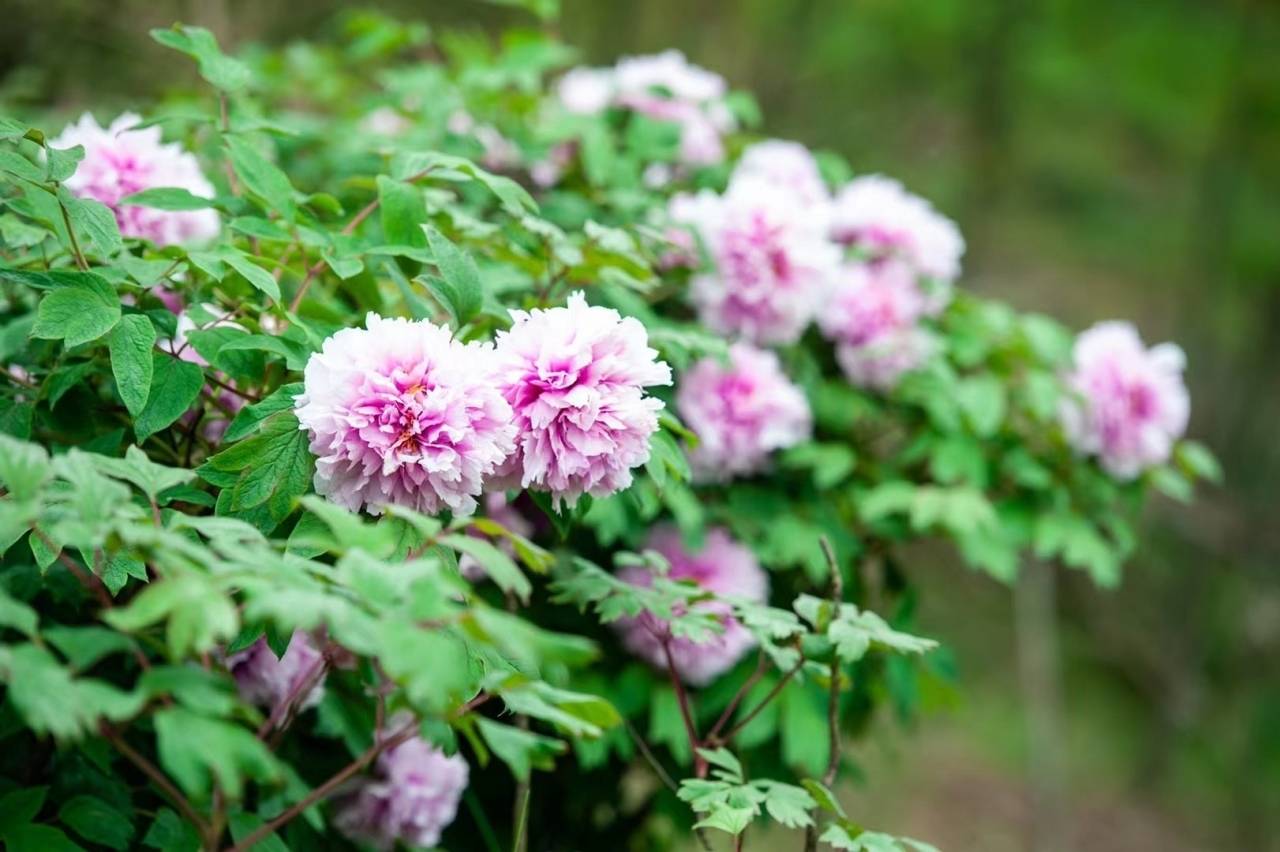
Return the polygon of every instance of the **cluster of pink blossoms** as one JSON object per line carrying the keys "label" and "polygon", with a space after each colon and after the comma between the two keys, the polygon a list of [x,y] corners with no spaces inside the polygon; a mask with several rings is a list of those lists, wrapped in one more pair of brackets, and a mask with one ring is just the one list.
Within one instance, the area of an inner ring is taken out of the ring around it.
{"label": "cluster of pink blossoms", "polygon": [[824,208],[807,204],[786,186],[750,173],[733,179],[723,196],[706,190],[694,195],[676,195],[668,209],[673,222],[692,228],[708,251],[714,268],[692,278],[692,296],[701,321],[712,330],[760,344],[785,344],[797,341],[813,318],[825,286],[839,265],[839,249],[827,238]]}
{"label": "cluster of pink blossoms", "polygon": [[[731,607],[723,601],[706,601],[694,604],[699,610],[718,616],[724,631],[696,642],[689,638],[672,636],[669,624],[647,612],[637,617],[620,619],[616,624],[626,648],[655,667],[665,670],[669,662],[683,680],[694,685],[704,685],[729,669],[756,644],[755,638],[731,613]],[[768,599],[768,579],[752,552],[720,528],[708,529],[703,547],[696,554],[686,549],[677,529],[661,526],[652,532],[646,547],[662,555],[670,564],[669,579],[688,580],[718,596],[762,603]],[[651,586],[654,575],[645,568],[630,566],[620,570],[618,577],[636,586]]]}
{"label": "cluster of pink blossoms", "polygon": [[263,637],[247,648],[228,656],[226,663],[244,700],[250,703],[268,708],[274,712],[282,712],[287,704],[292,703],[298,711],[315,706],[322,699],[324,678],[319,675],[323,667],[322,655],[306,632],[298,631],[292,635],[284,656],[277,657]]}
{"label": "cluster of pink blossoms", "polygon": [[[670,220],[695,232],[710,257],[713,268],[692,278],[692,297],[703,323],[716,330],[760,344],[784,344],[796,341],[812,320],[837,346],[837,359],[852,384],[888,391],[902,375],[925,364],[937,347],[920,320],[937,314],[949,299],[951,281],[958,275],[964,244],[956,227],[921,198],[909,194],[896,182],[877,175],[856,179],[831,196],[812,153],[798,143],[767,139],[748,148],[737,164],[724,194],[677,195],[667,208]],[[697,265],[693,253],[676,249],[663,259],[668,267]]]}
{"label": "cluster of pink blossoms", "polygon": [[669,50],[659,54],[624,58],[611,68],[576,68],[565,74],[558,84],[557,93],[560,103],[567,111],[579,114],[596,114],[611,106],[625,108],[649,117],[678,124],[681,128],[680,159],[683,164],[694,166],[714,165],[724,160],[723,135],[735,129],[736,121],[724,102],[728,87],[721,76],[691,64],[678,50]]}
{"label": "cluster of pink blossoms", "polygon": [[1185,432],[1189,416],[1189,396],[1183,381],[1184,355],[1178,346],[1167,342],[1147,349],[1132,324],[1116,321],[1099,323],[1081,334],[1075,343],[1072,369],[1066,381],[1074,396],[1064,402],[1060,415],[1069,440],[1081,452],[1097,456],[1103,468],[1120,479],[1132,479],[1148,467],[1168,461],[1175,441]]}
{"label": "cluster of pink blossoms", "polygon": [[758,471],[764,468],[772,452],[798,444],[810,436],[812,425],[810,409],[803,391],[788,379],[774,353],[740,342],[731,346],[727,364],[713,357],[697,361],[682,377],[676,393],[676,405],[683,422],[699,436],[699,444],[688,454],[696,476],[705,480],[721,480]]}
{"label": "cluster of pink blossoms", "polygon": [[208,242],[216,237],[221,226],[215,210],[166,211],[124,203],[126,197],[148,189],[161,188],[182,188],[197,196],[211,198],[215,189],[202,172],[196,158],[177,144],[163,144],[160,127],[133,129],[143,120],[133,113],[121,114],[106,129],[100,126],[91,114],[86,113],[75,123],[67,126],[59,136],[49,141],[51,147],[61,149],[82,145],[86,154],[74,174],[64,184],[75,195],[100,201],[111,209],[123,236],[146,239],[159,246]]}
{"label": "cluster of pink blossoms", "polygon": [[[382,753],[371,776],[361,779],[340,796],[335,824],[347,836],[381,850],[390,849],[401,843],[412,848],[434,848],[439,842],[442,832],[456,818],[458,807],[469,780],[469,766],[460,755],[448,755],[415,735]],[[413,721],[407,714],[397,714],[379,735],[382,739]]]}
{"label": "cluster of pink blossoms", "polygon": [[444,326],[368,315],[366,328],[339,330],[308,362],[295,410],[316,457],[315,489],[343,507],[379,512],[390,503],[433,514],[447,508],[460,515],[474,512],[481,492],[520,487],[550,492],[557,504],[574,503],[584,492],[601,497],[630,486],[633,468],[646,462],[663,403],[643,392],[646,386],[671,383],[671,370],[648,345],[644,325],[607,308],[589,306],[580,292],[572,294],[566,307],[511,313],[515,324],[492,344],[460,343]]}

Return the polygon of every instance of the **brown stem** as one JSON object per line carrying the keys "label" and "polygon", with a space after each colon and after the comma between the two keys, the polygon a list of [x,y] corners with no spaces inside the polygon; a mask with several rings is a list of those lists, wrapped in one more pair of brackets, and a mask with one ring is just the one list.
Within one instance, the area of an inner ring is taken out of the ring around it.
{"label": "brown stem", "polygon": [[114,605],[109,592],[99,577],[87,571],[79,565],[60,548],[55,545],[50,538],[38,529],[32,528],[32,534],[38,536],[48,548],[57,550],[57,558],[77,579],[86,590],[95,595],[103,608],[110,608]]}
{"label": "brown stem", "polygon": [[669,675],[676,695],[687,736],[694,759],[695,775],[700,778],[705,777],[708,769],[707,761],[698,753],[698,749],[702,746],[693,717],[688,694],[674,664],[670,648],[670,638],[663,638],[662,645]]}
{"label": "brown stem", "polygon": [[629,734],[639,750],[661,781],[674,792],[678,789],[678,786],[657,759],[629,719],[623,720]]}
{"label": "brown stem", "polygon": [[202,837],[207,837],[209,833],[209,826],[194,809],[186,798],[159,768],[130,746],[117,731],[104,721],[100,726],[101,733],[118,751],[154,783],[171,802],[187,821],[196,827]]}
{"label": "brown stem", "polygon": [[310,793],[300,801],[247,835],[240,841],[228,849],[227,852],[244,852],[294,819],[314,804],[326,797],[348,779],[363,769],[384,752],[398,745],[411,737],[417,729],[417,721],[408,724],[386,740],[376,743],[356,759]]}
{"label": "brown stem", "polygon": [[[838,772],[841,751],[839,721],[839,708],[841,665],[839,655],[833,652],[830,665],[830,681],[827,712],[829,743],[828,763],[823,778],[823,784],[829,789],[833,786]],[[833,604],[838,608],[843,600],[843,582],[838,563],[828,539],[824,535],[820,540],[820,545],[827,562],[832,580],[831,592]],[[805,831],[805,852],[817,852],[818,838],[817,810],[815,806],[810,824]]]}
{"label": "brown stem", "polygon": [[[321,259],[307,269],[297,291],[290,303],[289,308],[290,313],[296,313],[314,277],[323,269],[325,262]],[[343,229],[341,233],[345,236],[349,236],[371,215],[377,210],[380,204],[380,198],[375,198],[361,209]],[[427,168],[407,178],[406,182],[411,183],[426,176],[432,169]]]}
{"label": "brown stem", "polygon": [[68,211],[60,196],[58,202],[61,213],[68,235],[74,257],[78,267],[83,271],[88,271],[89,265],[83,254],[70,219]]}
{"label": "brown stem", "polygon": [[706,738],[709,742],[719,734],[750,690],[762,677],[767,667],[767,659],[762,649],[758,654],[757,666],[755,670],[739,688],[720,717],[708,733]]}
{"label": "brown stem", "polygon": [[777,697],[790,680],[800,671],[805,661],[802,655],[795,665],[785,673],[779,681],[761,701],[738,722],[725,733],[716,737],[716,742],[726,742],[730,740],[753,720],[773,699]]}

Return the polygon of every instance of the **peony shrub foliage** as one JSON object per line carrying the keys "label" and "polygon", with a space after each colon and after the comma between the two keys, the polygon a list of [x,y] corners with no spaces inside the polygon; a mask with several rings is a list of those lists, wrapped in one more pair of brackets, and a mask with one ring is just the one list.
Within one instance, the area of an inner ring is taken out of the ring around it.
{"label": "peony shrub foliage", "polygon": [[194,59],[203,83],[136,114],[0,119],[0,682],[0,838],[7,849],[516,849],[669,848],[689,844],[818,849],[932,849],[842,808],[835,790],[852,768],[841,750],[885,706],[910,719],[926,691],[952,678],[945,650],[913,633],[915,602],[945,580],[917,542],[945,542],[970,566],[1008,583],[1028,558],[1059,562],[1113,586],[1136,543],[1135,519],[1152,487],[1181,500],[1217,468],[1206,449],[1183,438],[1189,413],[1181,352],[1169,343],[1147,350],[1132,324],[1106,322],[1076,339],[1058,323],[964,291],[958,227],[898,182],[765,134],[752,99],[674,51],[597,68],[574,67],[572,50],[537,30],[512,30],[496,41],[351,13],[334,41],[228,56],[208,31],[179,25],[152,36]]}

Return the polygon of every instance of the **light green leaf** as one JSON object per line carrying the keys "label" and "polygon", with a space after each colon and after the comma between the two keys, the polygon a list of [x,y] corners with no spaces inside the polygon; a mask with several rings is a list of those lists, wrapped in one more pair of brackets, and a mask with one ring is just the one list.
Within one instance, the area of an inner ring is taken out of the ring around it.
{"label": "light green leaf", "polygon": [[225,140],[233,168],[248,190],[265,203],[265,208],[270,212],[278,212],[288,220],[295,216],[294,190],[287,176],[279,167],[267,159],[252,145],[240,137],[230,136]]}
{"label": "light green leaf", "polygon": [[433,227],[424,224],[423,228],[435,260],[435,264],[440,273],[440,277],[428,276],[424,279],[427,287],[450,313],[456,326],[462,326],[478,313],[483,301],[483,291],[478,269],[471,257]]}
{"label": "light green leaf", "polygon": [[201,76],[215,87],[227,92],[238,91],[251,81],[251,72],[245,64],[224,54],[221,50],[213,33],[205,28],[175,24],[172,29],[154,29],[149,33],[153,39],[163,45],[187,54],[197,60]]}
{"label": "light green leaf", "polygon": [[63,340],[66,346],[71,347],[95,340],[112,329],[121,318],[121,309],[119,299],[113,287],[99,275],[87,273],[73,279],[51,291],[38,305],[36,322],[30,334],[34,337],[46,339]]}
{"label": "light green leaf", "polygon": [[112,370],[116,383],[117,391],[129,412],[136,417],[142,412],[149,397],[153,373],[152,350],[156,340],[156,331],[150,320],[142,314],[130,314],[122,317],[110,335],[109,346]]}

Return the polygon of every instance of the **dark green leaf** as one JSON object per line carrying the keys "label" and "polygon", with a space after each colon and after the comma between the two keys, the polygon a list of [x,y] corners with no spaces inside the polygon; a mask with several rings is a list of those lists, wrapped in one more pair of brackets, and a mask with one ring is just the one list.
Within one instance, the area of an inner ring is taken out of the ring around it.
{"label": "dark green leaf", "polygon": [[33,337],[48,339],[61,339],[69,347],[95,340],[112,329],[121,318],[120,302],[114,288],[103,278],[95,274],[84,274],[67,281],[50,292],[38,305],[36,322],[31,332]]}
{"label": "dark green leaf", "polygon": [[135,434],[140,442],[171,425],[190,409],[197,399],[204,384],[204,376],[199,366],[156,351],[153,355],[153,375],[150,391],[145,405],[134,423]]}
{"label": "dark green leaf", "polygon": [[112,371],[115,378],[117,391],[129,412],[136,417],[143,411],[149,396],[154,368],[152,352],[156,339],[155,327],[145,315],[131,314],[122,317],[110,335],[109,344]]}

